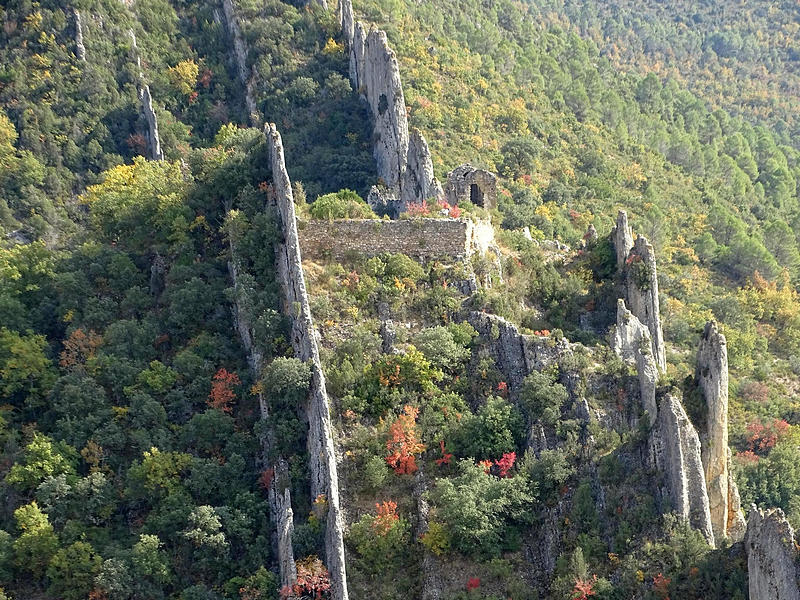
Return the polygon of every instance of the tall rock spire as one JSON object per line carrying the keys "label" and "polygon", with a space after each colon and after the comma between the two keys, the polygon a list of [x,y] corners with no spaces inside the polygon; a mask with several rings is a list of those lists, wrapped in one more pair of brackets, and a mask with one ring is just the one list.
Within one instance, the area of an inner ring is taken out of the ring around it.
{"label": "tall rock spire", "polygon": [[708,488],[712,522],[716,539],[727,537],[734,541],[740,540],[744,536],[745,522],[740,506],[739,494],[730,469],[730,450],[728,446],[728,363],[726,338],[719,331],[715,322],[711,321],[706,324],[698,347],[696,370],[696,381],[703,394],[707,408],[706,428],[701,436],[703,465]]}

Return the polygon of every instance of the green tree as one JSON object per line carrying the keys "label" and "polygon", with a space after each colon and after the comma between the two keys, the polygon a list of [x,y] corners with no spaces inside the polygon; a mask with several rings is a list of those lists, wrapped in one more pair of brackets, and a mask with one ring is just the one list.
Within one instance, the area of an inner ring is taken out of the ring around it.
{"label": "green tree", "polygon": [[86,598],[94,586],[94,578],[100,570],[103,561],[88,542],[78,541],[67,547],[59,549],[51,560],[47,569],[47,575],[51,582],[49,592],[54,595],[65,600],[82,600]]}
{"label": "green tree", "polygon": [[58,540],[46,514],[42,512],[35,501],[14,510],[14,516],[20,535],[14,542],[15,563],[19,569],[30,572],[36,577],[42,577],[48,565],[58,549]]}
{"label": "green tree", "polygon": [[47,478],[62,474],[75,475],[77,462],[77,453],[75,449],[62,442],[55,443],[48,437],[38,432],[34,432],[32,441],[25,447],[21,462],[13,465],[6,477],[6,481],[24,490],[29,490],[37,486]]}

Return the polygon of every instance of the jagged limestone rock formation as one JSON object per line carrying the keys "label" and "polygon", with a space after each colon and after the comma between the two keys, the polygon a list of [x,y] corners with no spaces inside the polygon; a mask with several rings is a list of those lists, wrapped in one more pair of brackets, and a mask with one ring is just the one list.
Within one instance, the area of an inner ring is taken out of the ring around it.
{"label": "jagged limestone rock formation", "polygon": [[721,540],[726,537],[738,542],[744,535],[746,526],[742,512],[733,508],[740,504],[738,491],[730,470],[730,450],[728,446],[728,364],[726,339],[719,331],[715,322],[710,320],[705,326],[698,349],[695,379],[704,396],[707,408],[706,429],[701,436],[702,448],[702,457],[708,492],[715,538]]}
{"label": "jagged limestone rock formation", "polygon": [[631,229],[629,225],[626,211],[620,210],[617,217],[616,225],[612,232],[612,239],[615,247],[617,262],[617,267],[619,271],[623,270],[630,251],[633,247],[633,239]]}
{"label": "jagged limestone rock formation", "polygon": [[615,246],[618,269],[622,272],[624,280],[625,299],[631,311],[650,331],[653,351],[657,366],[661,372],[666,372],[666,355],[660,316],[656,262],[653,248],[644,236],[639,236],[634,243],[625,211],[619,211],[616,226],[612,233],[612,239]]}
{"label": "jagged limestone rock formation", "polygon": [[758,509],[753,505],[748,515],[745,547],[748,559],[749,600],[800,600],[800,590],[798,583],[797,548],[793,529],[781,509],[776,508],[765,511]]}
{"label": "jagged limestone rock formation", "polygon": [[[272,471],[273,476],[268,489],[268,501],[275,528],[272,533],[273,550],[278,558],[279,572],[282,586],[291,586],[297,578],[292,542],[293,530],[293,512],[291,506],[290,483],[288,463],[281,457],[273,461],[269,459],[274,442],[274,432],[268,427],[265,434],[261,438],[263,469]],[[231,259],[228,266],[235,292],[234,317],[237,331],[247,354],[249,367],[253,374],[261,374],[263,366],[263,355],[254,335],[250,308],[252,296],[256,293],[252,286],[252,278],[240,272],[237,262],[236,250],[232,238],[230,242]],[[261,419],[266,423],[269,416],[269,408],[263,392],[259,392],[258,396]]]}
{"label": "jagged limestone rock formation", "polygon": [[137,67],[138,77],[138,88],[137,92],[141,108],[147,127],[147,138],[148,158],[151,160],[164,160],[164,156],[161,148],[158,127],[157,117],[153,108],[153,104],[151,92],[148,84],[146,84],[144,74],[142,70],[135,33],[132,29],[128,31],[132,44],[132,50]]}
{"label": "jagged limestone rock formation", "polygon": [[256,126],[260,125],[261,120],[254,97],[254,92],[257,79],[255,68],[248,70],[247,65],[247,58],[248,50],[243,38],[232,0],[222,0],[224,19],[233,44],[233,55],[240,81],[245,89],[245,101],[251,125]]}
{"label": "jagged limestone rock formation", "polygon": [[623,299],[618,299],[617,312],[617,323],[611,335],[611,345],[615,352],[625,361],[636,366],[640,384],[641,401],[651,425],[655,424],[657,416],[656,395],[656,387],[658,379],[658,370],[652,352],[652,346],[649,331],[633,313],[627,309]]}
{"label": "jagged limestone rock formation", "polygon": [[435,198],[443,198],[443,191],[441,185],[435,177],[430,150],[426,141],[419,130],[411,127],[409,138],[406,167],[401,184],[401,202],[405,205],[417,203],[422,199]]}
{"label": "jagged limestone rock formation", "polygon": [[572,351],[565,337],[558,340],[531,335],[521,334],[516,326],[502,317],[482,312],[473,311],[469,313],[467,320],[482,337],[498,368],[503,375],[511,393],[516,395],[521,387],[523,379],[533,370],[541,370],[557,361],[562,356]]}
{"label": "jagged limestone rock formation", "polygon": [[325,542],[326,564],[330,574],[332,599],[337,600],[348,600],[344,546],[344,519],[340,505],[338,471],[329,404],[317,341],[317,336],[312,319],[302,266],[293,195],[290,180],[285,165],[282,142],[274,124],[269,124],[267,134],[273,177],[273,191],[281,221],[283,240],[277,252],[277,265],[278,277],[284,292],[286,314],[291,315],[292,325],[291,341],[296,357],[310,363],[312,379],[306,411],[309,427],[307,444],[308,448],[312,500],[324,495],[327,502],[327,512]]}
{"label": "jagged limestone rock formation", "polygon": [[442,187],[435,177],[429,148],[421,133],[415,130],[409,131],[405,101],[396,55],[389,46],[385,31],[372,28],[368,33],[363,23],[355,22],[351,0],[340,0],[338,13],[343,35],[347,41],[350,59],[350,76],[353,87],[368,103],[373,119],[373,155],[376,161],[378,175],[384,190],[369,193],[370,204],[374,209],[395,216],[409,205],[433,198],[439,199],[443,197]]}
{"label": "jagged limestone rock formation", "polygon": [[714,546],[715,540],[711,522],[709,503],[701,457],[701,451],[699,438],[679,399],[669,393],[659,402],[657,422],[651,433],[651,449],[653,465],[664,473],[673,510],[688,520],[691,525],[702,533],[710,545]]}
{"label": "jagged limestone rock formation", "polygon": [[477,169],[467,163],[460,166],[448,173],[445,194],[446,199],[452,206],[467,201],[475,205],[489,209],[497,208],[497,177],[491,172],[481,169]]}
{"label": "jagged limestone rock formation", "polygon": [[83,40],[83,32],[81,15],[78,9],[73,9],[74,20],[75,24],[75,37],[76,55],[81,61],[86,62],[86,51]]}
{"label": "jagged limestone rock formation", "polygon": [[670,394],[657,401],[658,369],[653,355],[649,329],[626,307],[624,300],[619,298],[616,329],[612,332],[612,347],[623,360],[636,365],[639,380],[640,398],[651,427],[649,440],[650,460],[654,467],[664,473],[667,495],[671,501],[673,510],[688,520],[713,546],[715,538],[711,522],[708,493],[702,463],[699,436],[687,416],[679,398]]}

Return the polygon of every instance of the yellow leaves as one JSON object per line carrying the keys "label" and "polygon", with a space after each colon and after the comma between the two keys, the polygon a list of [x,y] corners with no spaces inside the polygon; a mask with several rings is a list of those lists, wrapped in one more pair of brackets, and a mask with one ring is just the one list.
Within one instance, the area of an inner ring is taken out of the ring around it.
{"label": "yellow leaves", "polygon": [[328,38],[328,39],[322,51],[326,55],[331,55],[342,54],[344,51],[344,46],[338,43],[332,38]]}
{"label": "yellow leaves", "polygon": [[537,207],[535,210],[535,214],[544,218],[552,222],[558,213],[559,208],[554,202],[545,202]]}
{"label": "yellow leaves", "polygon": [[37,11],[32,13],[26,17],[23,23],[23,28],[30,31],[39,30],[41,27],[43,19],[41,11]]}
{"label": "yellow leaves", "polygon": [[199,73],[199,67],[193,60],[189,59],[180,62],[173,67],[169,68],[168,73],[171,82],[182,94],[188,96],[194,91]]}

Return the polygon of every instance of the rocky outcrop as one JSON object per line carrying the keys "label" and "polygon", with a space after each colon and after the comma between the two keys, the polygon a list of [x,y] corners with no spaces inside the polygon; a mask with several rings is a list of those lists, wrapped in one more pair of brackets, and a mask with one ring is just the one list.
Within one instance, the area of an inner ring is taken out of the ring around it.
{"label": "rocky outcrop", "polygon": [[409,131],[405,101],[396,55],[389,46],[386,33],[374,28],[368,31],[362,23],[355,21],[351,0],[339,0],[339,19],[343,35],[348,45],[350,61],[350,76],[353,87],[367,101],[373,120],[373,152],[381,185],[386,188],[369,196],[381,202],[373,208],[386,211],[393,216],[404,210],[410,204],[433,198],[439,199],[443,197],[442,189],[434,174],[431,156],[427,143],[418,131]]}
{"label": "rocky outcrop", "polygon": [[800,589],[798,585],[797,549],[793,529],[781,509],[760,510],[753,505],[748,515],[745,545],[748,560],[749,600],[800,600]]}
{"label": "rocky outcrop", "polygon": [[161,148],[157,117],[153,107],[153,101],[149,86],[146,84],[144,74],[142,70],[135,33],[132,29],[128,32],[131,39],[132,46],[131,47],[137,67],[138,76],[137,93],[140,102],[140,106],[147,128],[147,144],[148,158],[151,160],[164,160],[164,156]]}
{"label": "rocky outcrop", "polygon": [[651,457],[655,467],[664,473],[668,497],[670,498],[673,510],[688,520],[691,525],[702,533],[710,545],[714,545],[715,538],[712,527],[709,503],[702,462],[699,438],[679,399],[669,393],[659,402],[656,426],[651,432]]}
{"label": "rocky outcrop", "polygon": [[650,331],[653,354],[660,372],[666,372],[666,354],[660,318],[657,271],[653,247],[644,236],[640,236],[634,241],[625,211],[619,211],[616,226],[612,232],[612,239],[615,246],[618,268],[623,275],[624,294],[627,305],[631,311]]}
{"label": "rocky outcrop", "polygon": [[664,474],[664,495],[669,499],[673,510],[688,520],[713,546],[715,539],[711,521],[708,492],[702,462],[700,441],[696,430],[688,418],[679,398],[669,393],[657,402],[657,385],[659,374],[653,353],[649,329],[627,308],[623,299],[618,299],[617,325],[612,333],[611,344],[616,353],[627,362],[636,365],[639,382],[640,399],[651,426],[648,443],[651,465]]}
{"label": "rocky outcrop", "polygon": [[344,546],[344,520],[340,504],[338,472],[328,396],[303,272],[292,188],[285,165],[282,142],[274,124],[269,124],[267,134],[273,177],[273,193],[281,221],[283,240],[277,251],[277,272],[284,294],[284,312],[291,317],[292,325],[291,341],[296,357],[310,364],[312,377],[306,412],[309,428],[307,442],[312,500],[322,496],[326,499],[327,509],[325,543],[326,564],[330,574],[332,599],[337,600],[348,600]]}
{"label": "rocky outcrop", "polygon": [[717,541],[727,537],[734,541],[739,541],[744,534],[745,523],[743,514],[731,505],[739,505],[738,491],[729,467],[730,461],[730,451],[728,445],[728,364],[726,339],[719,331],[715,322],[711,321],[705,326],[698,349],[695,379],[704,396],[707,409],[706,427],[701,437],[702,447],[702,458],[708,490],[714,534]]}
{"label": "rocky outcrop", "polygon": [[248,49],[243,38],[232,0],[222,0],[222,5],[225,23],[233,45],[233,56],[239,78],[245,92],[245,101],[251,125],[256,126],[260,125],[261,120],[254,97],[257,78],[255,68],[248,69],[247,62]]}
{"label": "rocky outcrop", "polygon": [[78,59],[84,62],[86,61],[86,51],[83,40],[83,31],[81,13],[75,8],[73,12],[75,27],[75,37],[76,55]]}
{"label": "rocky outcrop", "polygon": [[445,197],[448,203],[455,205],[465,202],[470,202],[475,205],[489,209],[497,208],[497,177],[489,171],[474,168],[469,164],[464,164],[448,173],[445,191]]}
{"label": "rocky outcrop", "polygon": [[617,262],[617,267],[621,272],[624,268],[630,251],[633,247],[633,239],[631,229],[629,225],[626,211],[619,210],[615,227],[612,231],[612,240],[615,247]]}
{"label": "rocky outcrop", "polygon": [[524,379],[533,370],[539,371],[557,362],[559,358],[571,352],[569,344],[566,338],[555,340],[548,337],[521,334],[516,326],[502,317],[481,312],[474,311],[469,313],[467,320],[476,330],[482,339],[482,345],[494,359],[497,367],[503,375],[511,393],[518,393]]}
{"label": "rocky outcrop", "polygon": [[270,488],[270,504],[273,509],[273,514],[277,515],[276,523],[277,531],[277,553],[282,587],[293,585],[297,579],[297,575],[292,543],[294,529],[293,522],[293,512],[291,506],[291,500],[288,477],[288,464],[282,459],[278,464],[273,482]]}
{"label": "rocky outcrop", "polygon": [[617,315],[617,324],[611,335],[611,345],[615,352],[625,361],[636,366],[639,380],[642,405],[651,425],[655,424],[658,414],[656,403],[656,389],[658,378],[658,370],[652,352],[652,347],[649,330],[626,307],[624,300],[618,298]]}
{"label": "rocky outcrop", "polygon": [[443,198],[442,186],[435,177],[430,150],[426,141],[418,129],[412,127],[409,136],[406,167],[401,184],[401,201],[404,206],[419,202],[423,199],[436,198]]}

